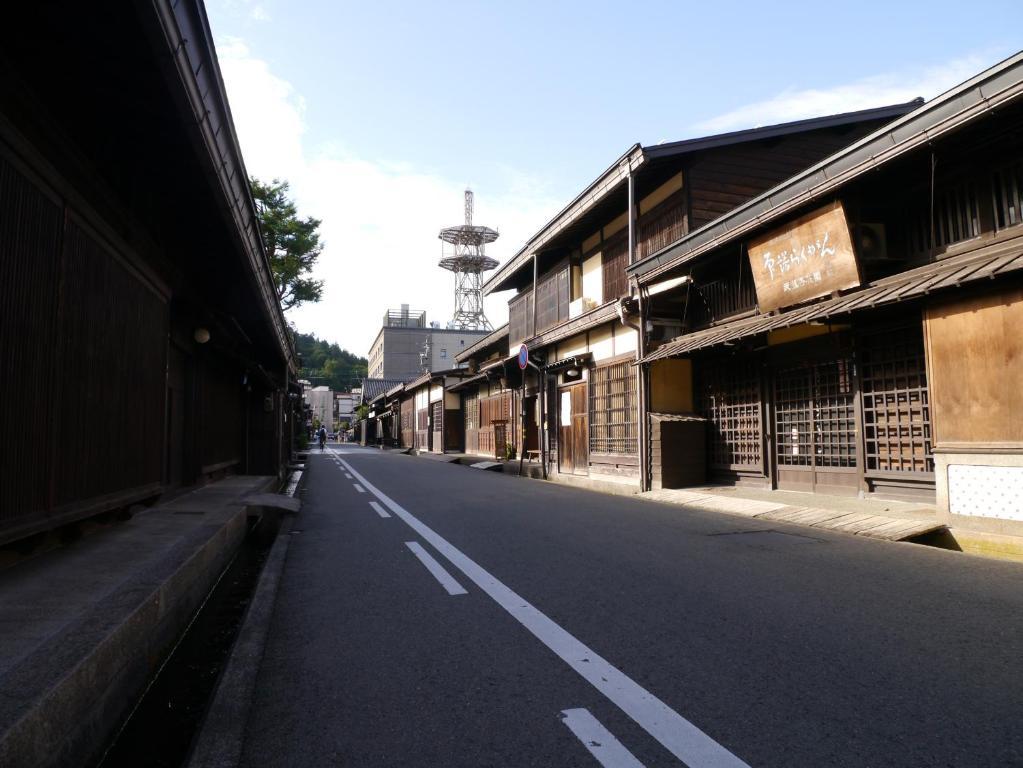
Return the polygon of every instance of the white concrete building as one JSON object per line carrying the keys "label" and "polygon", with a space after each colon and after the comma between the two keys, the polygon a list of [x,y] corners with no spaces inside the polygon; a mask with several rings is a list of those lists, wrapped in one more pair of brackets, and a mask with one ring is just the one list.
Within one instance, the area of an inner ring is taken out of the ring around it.
{"label": "white concrete building", "polygon": [[408,381],[417,378],[424,371],[446,370],[458,367],[454,356],[491,332],[484,330],[479,331],[444,328],[435,322],[428,325],[424,311],[410,311],[407,305],[402,305],[400,310],[389,310],[384,316],[381,329],[371,346],[368,356],[368,378]]}
{"label": "white concrete building", "polygon": [[334,397],[335,407],[335,419],[338,423],[345,422],[351,423],[354,419],[354,414],[355,408],[361,397],[361,391],[357,394],[354,392],[343,392],[335,393]]}
{"label": "white concrete building", "polygon": [[332,431],[334,418],[334,402],[333,393],[328,386],[319,386],[304,390],[304,397],[310,406],[313,419],[317,420],[326,427],[328,431]]}

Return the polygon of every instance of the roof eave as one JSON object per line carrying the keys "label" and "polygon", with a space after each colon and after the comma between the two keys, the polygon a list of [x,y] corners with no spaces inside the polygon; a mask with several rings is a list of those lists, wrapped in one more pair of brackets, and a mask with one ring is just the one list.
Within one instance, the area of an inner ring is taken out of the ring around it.
{"label": "roof eave", "polygon": [[643,148],[646,155],[651,160],[667,156],[690,153],[742,143],[757,141],[793,134],[836,127],[865,121],[899,117],[907,114],[924,103],[923,99],[919,97],[908,102],[800,120],[657,145]]}
{"label": "roof eave", "polygon": [[946,134],[968,121],[1023,95],[1023,51],[979,74],[906,115],[854,143],[700,228],[673,244],[626,268],[626,273],[642,282],[647,282],[709,251],[726,244],[776,219],[825,194],[829,194],[861,175]]}
{"label": "roof eave", "polygon": [[507,323],[497,329],[487,336],[481,339],[455,355],[456,362],[461,363],[469,359],[476,353],[498,342],[509,335],[509,328]]}
{"label": "roof eave", "polygon": [[[631,159],[630,168],[635,171],[646,161],[687,154],[734,144],[762,140],[794,133],[817,130],[869,120],[903,116],[917,103],[923,101],[918,99],[910,102],[808,119],[651,146],[634,145],[549,222],[514,256],[484,283],[484,295],[514,288],[509,282],[527,266],[530,256],[575,218],[589,210],[606,195],[618,187],[626,178],[619,172],[624,162]],[[601,194],[587,201],[585,197],[595,189],[601,189]],[[573,212],[573,208],[582,200],[586,204]],[[601,187],[610,179],[614,180],[613,185]],[[565,217],[572,212],[571,219]]]}
{"label": "roof eave", "polygon": [[628,174],[640,167],[644,161],[644,151],[640,143],[635,143],[527,241],[525,245],[493,274],[483,285],[484,296],[515,287],[507,284],[528,262],[533,253],[548,242],[581,215],[588,211],[627,178]]}
{"label": "roof eave", "polygon": [[[293,375],[298,370],[296,350],[279,302],[264,244],[258,228],[258,216],[248,183],[248,179],[207,17],[202,4],[176,3],[171,0],[156,0],[154,6],[158,25],[170,52],[170,71],[176,73],[207,156],[200,159],[207,165],[213,186],[219,191],[237,240],[244,253],[260,295],[263,312],[272,329],[282,358]],[[215,113],[222,130],[214,134],[210,116]]]}

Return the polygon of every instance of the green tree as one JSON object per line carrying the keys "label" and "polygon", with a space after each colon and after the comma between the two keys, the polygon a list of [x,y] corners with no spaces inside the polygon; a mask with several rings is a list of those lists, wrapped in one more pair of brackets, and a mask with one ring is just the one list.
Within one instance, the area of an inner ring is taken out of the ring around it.
{"label": "green tree", "polygon": [[301,355],[303,365],[300,375],[317,385],[326,385],[335,391],[347,391],[358,384],[367,375],[367,362],[366,358],[355,355],[341,348],[338,344],[319,339],[314,335],[295,332],[294,337],[297,352]]}
{"label": "green tree", "polygon": [[271,267],[282,309],[287,310],[303,303],[320,301],[324,282],[308,277],[322,250],[318,229],[322,221],[314,218],[299,218],[295,204],[288,196],[289,182],[276,179],[266,185],[255,178],[250,178],[250,187],[259,215],[260,227],[271,263]]}

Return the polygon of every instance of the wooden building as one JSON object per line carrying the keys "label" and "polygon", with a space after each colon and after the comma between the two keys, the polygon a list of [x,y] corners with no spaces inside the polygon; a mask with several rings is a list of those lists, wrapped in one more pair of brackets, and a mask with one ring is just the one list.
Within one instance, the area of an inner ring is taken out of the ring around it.
{"label": "wooden building", "polygon": [[667,390],[682,409],[695,411],[707,420],[705,475],[715,480],[829,494],[871,494],[938,501],[942,515],[1001,532],[1023,528],[1023,334],[1023,55],[1017,55],[876,131],[626,269],[639,288],[643,323],[681,325],[672,338],[647,337],[640,370],[647,387]]}
{"label": "wooden building", "polygon": [[426,372],[416,379],[405,384],[398,396],[398,401],[394,407],[400,415],[401,447],[423,452],[443,453],[461,451],[463,443],[461,404],[458,395],[448,390],[466,375],[463,369],[451,369],[446,371]]}
{"label": "wooden building", "polygon": [[[474,344],[456,357],[457,362],[468,365],[469,376],[448,389],[460,397],[465,453],[493,459],[503,459],[521,455],[522,451],[539,451],[537,390],[535,384],[523,392],[521,372],[513,356],[508,354],[509,325],[505,325]],[[527,415],[523,423],[523,411]]]}
{"label": "wooden building", "polygon": [[393,446],[398,445],[400,438],[400,425],[397,414],[391,412],[398,394],[402,390],[403,382],[399,379],[366,378],[361,381],[360,392],[360,404],[369,407],[367,417],[359,422],[358,439],[361,445],[382,445]]}
{"label": "wooden building", "polygon": [[[914,108],[912,103],[648,147],[634,145],[538,232],[485,283],[485,293],[515,291],[510,301],[506,356],[513,356],[523,343],[541,370],[527,372],[526,393],[542,392],[538,407],[526,406],[526,412],[545,421],[543,457],[549,471],[640,484],[646,454],[645,424],[640,415],[649,409],[646,398],[667,392],[663,386],[648,392],[634,364],[648,339],[672,338],[682,330],[681,317],[653,317],[653,333],[640,339],[638,316],[626,270],[782,180]],[[729,269],[724,264],[720,274],[708,276],[702,312],[717,314],[730,299],[723,292]],[[652,407],[662,409],[671,404],[655,402]],[[719,293],[709,284],[716,279]],[[517,419],[516,406],[508,410]]]}
{"label": "wooden building", "polygon": [[0,542],[20,538],[88,516],[153,501],[169,493],[231,472],[278,475],[290,453],[290,432],[300,408],[291,338],[279,307],[205,15],[200,4],[159,0],[146,4],[21,4],[10,10],[0,28],[0,435],[0,468]]}

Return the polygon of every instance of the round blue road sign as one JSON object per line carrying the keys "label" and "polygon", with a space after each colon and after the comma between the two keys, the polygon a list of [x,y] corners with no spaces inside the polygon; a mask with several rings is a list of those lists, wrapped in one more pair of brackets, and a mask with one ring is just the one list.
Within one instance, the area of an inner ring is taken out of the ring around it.
{"label": "round blue road sign", "polygon": [[521,370],[525,370],[527,366],[528,362],[528,349],[525,344],[521,344],[518,356],[518,364]]}

